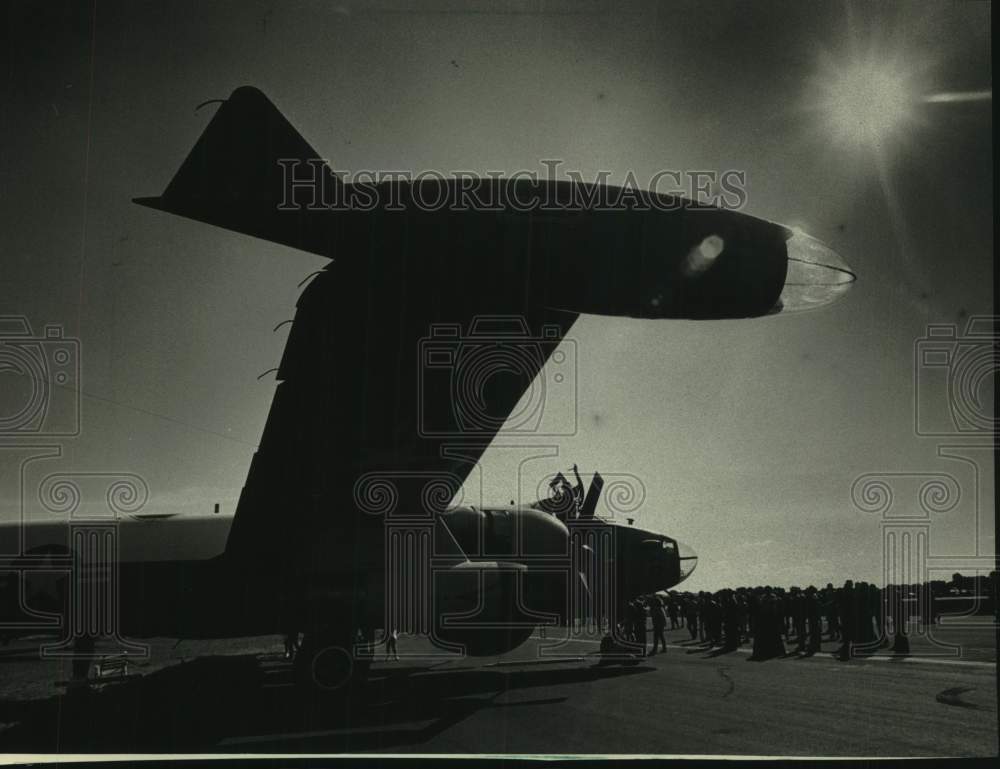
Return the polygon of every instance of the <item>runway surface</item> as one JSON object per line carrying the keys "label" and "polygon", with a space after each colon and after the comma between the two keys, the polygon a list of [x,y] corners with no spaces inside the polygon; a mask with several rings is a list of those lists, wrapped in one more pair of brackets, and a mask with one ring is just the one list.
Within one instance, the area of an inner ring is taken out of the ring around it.
{"label": "runway surface", "polygon": [[[759,662],[749,660],[748,649],[720,655],[691,640],[684,629],[668,633],[670,648],[631,667],[596,667],[598,643],[594,637],[557,642],[562,630],[552,629],[505,656],[474,659],[436,653],[426,639],[404,636],[400,642],[401,661],[374,663],[366,686],[350,694],[306,699],[294,685],[278,637],[208,642],[153,641],[151,661],[132,665],[133,679],[69,697],[54,682],[69,675],[68,660],[40,661],[28,641],[10,645],[0,657],[4,673],[0,703],[0,750],[5,752],[442,753],[904,756],[980,756],[997,754],[997,694],[992,627],[982,623],[950,632],[952,639],[964,639],[961,658],[835,660],[832,641],[816,657],[791,656]],[[916,637],[913,651],[931,651],[933,646]]]}

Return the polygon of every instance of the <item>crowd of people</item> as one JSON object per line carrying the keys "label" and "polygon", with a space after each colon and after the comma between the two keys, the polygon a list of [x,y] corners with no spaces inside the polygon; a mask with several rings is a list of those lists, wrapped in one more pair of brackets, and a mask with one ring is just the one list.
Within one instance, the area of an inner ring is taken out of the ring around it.
{"label": "crowd of people", "polygon": [[893,586],[884,589],[872,584],[848,580],[839,589],[828,583],[825,588],[756,586],[697,593],[671,591],[665,594],[641,597],[629,602],[624,611],[619,631],[621,637],[640,646],[645,656],[648,630],[647,615],[651,621],[654,654],[660,645],[666,650],[664,631],[686,628],[691,638],[728,652],[752,642],[752,659],[766,659],[787,654],[792,643],[792,651],[811,656],[819,651],[824,640],[839,642],[838,655],[844,658],[890,646],[895,653],[909,653],[907,623],[913,615],[926,624],[936,621],[933,594],[928,591],[918,600],[907,600],[908,588]]}

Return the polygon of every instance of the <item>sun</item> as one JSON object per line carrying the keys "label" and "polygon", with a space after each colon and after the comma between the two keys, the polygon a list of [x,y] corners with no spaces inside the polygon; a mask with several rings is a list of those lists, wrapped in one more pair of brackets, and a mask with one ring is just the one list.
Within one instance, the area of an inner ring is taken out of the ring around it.
{"label": "sun", "polygon": [[867,148],[883,154],[892,142],[905,136],[918,122],[918,108],[922,100],[921,89],[911,69],[897,58],[872,54],[838,62],[827,59],[812,82],[812,100],[832,141],[843,147]]}

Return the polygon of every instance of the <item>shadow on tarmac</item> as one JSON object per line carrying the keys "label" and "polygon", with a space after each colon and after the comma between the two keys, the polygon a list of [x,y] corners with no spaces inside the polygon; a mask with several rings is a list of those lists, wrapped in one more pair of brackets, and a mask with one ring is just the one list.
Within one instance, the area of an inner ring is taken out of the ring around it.
{"label": "shadow on tarmac", "polygon": [[373,671],[370,679],[357,686],[319,695],[305,694],[292,683],[292,669],[288,663],[269,663],[252,656],[206,656],[121,683],[32,701],[0,700],[0,721],[11,725],[0,733],[0,750],[7,752],[128,752],[335,752],[380,751],[422,743],[480,710],[563,702],[565,697],[514,697],[512,703],[503,695],[536,689],[547,695],[550,687],[655,671],[651,666],[615,667],[580,666],[554,669],[510,670],[475,668],[435,671],[431,665]]}

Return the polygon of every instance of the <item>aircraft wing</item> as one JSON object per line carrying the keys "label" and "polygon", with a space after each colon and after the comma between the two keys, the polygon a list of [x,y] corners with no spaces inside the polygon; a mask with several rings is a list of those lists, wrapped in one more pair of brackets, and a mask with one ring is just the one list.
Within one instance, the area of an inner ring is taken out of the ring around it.
{"label": "aircraft wing", "polygon": [[557,397],[551,371],[535,380],[577,316],[555,311],[543,317],[489,318],[494,323],[506,320],[522,329],[524,341],[506,349],[483,331],[484,317],[463,311],[462,303],[428,304],[425,294],[401,275],[390,281],[381,275],[372,291],[351,282],[341,282],[335,266],[316,277],[303,292],[277,377],[279,382],[258,449],[253,458],[227,545],[227,556],[251,559],[274,558],[276,553],[305,553],[327,533],[335,545],[363,546],[377,563],[387,520],[430,517],[444,509],[528,388],[546,388],[542,396],[525,399],[538,414],[526,413],[511,429],[530,431],[533,417],[544,419],[545,399]]}

